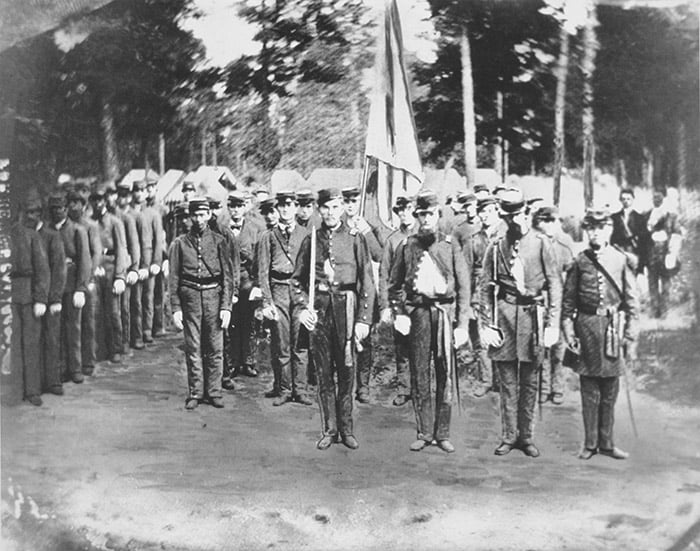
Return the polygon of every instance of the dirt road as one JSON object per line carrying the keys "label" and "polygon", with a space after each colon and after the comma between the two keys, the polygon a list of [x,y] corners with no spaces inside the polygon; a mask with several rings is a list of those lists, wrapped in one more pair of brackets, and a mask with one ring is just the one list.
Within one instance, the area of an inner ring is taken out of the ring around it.
{"label": "dirt road", "polygon": [[478,400],[464,395],[462,413],[453,415],[452,433],[457,452],[449,456],[433,446],[417,454],[407,450],[415,435],[412,407],[391,407],[391,389],[374,386],[371,404],[356,407],[358,451],[351,451],[339,444],[324,452],[314,449],[321,426],[316,406],[287,405],[277,408],[261,395],[271,384],[270,376],[240,379],[237,391],[227,394],[225,410],[202,406],[192,413],[183,410],[186,378],[180,336],[172,335],[130,358],[122,367],[102,364],[84,385],[67,384],[64,397],[47,396],[40,409],[25,404],[2,408],[3,549],[399,549],[667,549],[700,549],[695,532],[682,536],[700,517],[700,407],[673,405],[638,392],[633,395],[640,438],[634,439],[622,394],[617,409],[617,443],[632,454],[628,462],[597,456],[585,463],[576,458],[582,436],[578,392],[570,391],[563,406],[546,405],[535,434],[542,456],[533,460],[516,451],[501,459],[492,454],[500,435],[496,394]]}

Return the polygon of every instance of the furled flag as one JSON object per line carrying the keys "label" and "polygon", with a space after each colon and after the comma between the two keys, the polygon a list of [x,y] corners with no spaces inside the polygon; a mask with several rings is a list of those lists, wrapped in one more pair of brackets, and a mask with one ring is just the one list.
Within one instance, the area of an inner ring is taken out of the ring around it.
{"label": "furled flag", "polygon": [[362,198],[363,212],[368,219],[378,219],[386,225],[391,227],[392,213],[391,206],[398,195],[414,195],[421,186],[423,174],[407,77],[404,64],[401,26],[396,0],[386,0],[384,23],[380,28],[375,65],[375,83],[370,106],[362,185]]}

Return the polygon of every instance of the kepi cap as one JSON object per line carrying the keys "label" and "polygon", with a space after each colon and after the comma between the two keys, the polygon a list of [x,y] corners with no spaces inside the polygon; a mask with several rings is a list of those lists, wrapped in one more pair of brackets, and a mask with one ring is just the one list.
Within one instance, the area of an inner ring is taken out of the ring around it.
{"label": "kepi cap", "polygon": [[582,224],[582,228],[590,228],[596,226],[602,226],[612,224],[611,214],[608,204],[604,205],[601,205],[588,208],[583,219]]}
{"label": "kepi cap", "polygon": [[513,215],[524,211],[526,206],[526,202],[522,193],[518,188],[508,188],[503,191],[499,199],[500,205],[501,215]]}
{"label": "kepi cap", "polygon": [[337,199],[341,199],[343,196],[340,191],[336,188],[327,188],[319,190],[318,194],[317,203],[319,206],[323,205],[328,202]]}
{"label": "kepi cap", "polygon": [[198,197],[190,200],[188,204],[188,209],[190,215],[194,214],[200,211],[205,211],[209,212],[210,210],[209,200],[205,198]]}
{"label": "kepi cap", "polygon": [[296,201],[296,192],[289,190],[283,190],[277,192],[275,198],[276,203],[284,203],[289,200]]}
{"label": "kepi cap", "polygon": [[67,203],[65,194],[60,192],[55,192],[50,194],[48,200],[48,204],[49,208],[61,208],[66,207]]}
{"label": "kepi cap", "polygon": [[399,211],[405,209],[409,204],[413,204],[411,198],[406,196],[401,195],[396,197],[395,203],[392,209],[395,214],[398,214]]}
{"label": "kepi cap", "polygon": [[228,194],[227,205],[230,207],[236,206],[240,206],[244,205],[247,199],[246,195],[243,191],[239,190],[235,190]]}
{"label": "kepi cap", "polygon": [[359,187],[355,186],[351,186],[342,189],[342,196],[346,199],[355,197],[359,196],[361,192]]}
{"label": "kepi cap", "polygon": [[261,214],[265,214],[269,212],[274,210],[277,204],[277,200],[274,198],[269,198],[260,202],[258,206],[259,210]]}
{"label": "kepi cap", "polygon": [[414,212],[414,216],[431,211],[433,211],[439,207],[439,200],[437,194],[431,190],[422,190],[416,197],[416,206]]}
{"label": "kepi cap", "polygon": [[315,199],[315,196],[312,190],[306,188],[297,191],[296,196],[297,202],[301,205],[307,205],[313,203]]}

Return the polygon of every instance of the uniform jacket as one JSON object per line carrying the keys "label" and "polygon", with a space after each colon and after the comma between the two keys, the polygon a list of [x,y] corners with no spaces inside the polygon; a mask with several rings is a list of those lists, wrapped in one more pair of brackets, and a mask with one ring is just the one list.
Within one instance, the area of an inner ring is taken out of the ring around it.
{"label": "uniform jacket", "polygon": [[238,246],[240,262],[240,293],[247,295],[251,289],[256,285],[256,268],[255,257],[257,246],[261,233],[260,227],[251,222],[245,217],[237,236],[235,231],[230,227],[232,234],[236,237]]}
{"label": "uniform jacket", "polygon": [[574,250],[575,246],[571,237],[563,232],[548,238],[552,244],[558,264],[560,273],[566,274],[573,263],[575,257]]}
{"label": "uniform jacket", "polygon": [[11,294],[13,303],[25,305],[36,303],[48,303],[51,274],[47,256],[42,239],[35,230],[27,227],[21,223],[17,223],[12,226],[10,234],[11,242]]}
{"label": "uniform jacket", "polygon": [[67,272],[64,293],[83,292],[87,292],[87,288],[92,274],[92,261],[90,254],[87,231],[84,227],[68,218],[60,225],[59,232],[62,238],[66,257]]}
{"label": "uniform jacket", "polygon": [[[588,256],[592,250],[584,251],[577,256],[567,275],[564,287],[562,310],[562,326],[565,334],[574,334],[580,339],[582,366],[579,373],[583,375],[607,377],[620,375],[623,367],[621,350],[617,350],[618,358],[608,358],[605,354],[605,332],[612,316],[614,316],[620,344],[625,336],[633,339],[636,335],[636,320],[638,313],[635,276],[626,256],[622,251],[612,246],[605,246],[596,253],[598,261],[615,281],[622,292],[622,296],[596,267]],[[618,326],[618,312],[624,312],[626,320],[622,327]]]}
{"label": "uniform jacket", "polygon": [[136,217],[136,224],[139,235],[141,258],[140,268],[150,268],[150,266],[156,264],[160,266],[162,264],[164,243],[164,236],[160,214],[154,209],[143,204],[134,204],[132,207]]}
{"label": "uniform jacket", "polygon": [[88,236],[88,243],[91,262],[91,280],[94,279],[94,269],[102,265],[103,246],[101,241],[99,225],[94,220],[84,215],[76,222],[84,226]]}
{"label": "uniform jacket", "polygon": [[398,250],[409,235],[413,234],[417,228],[417,223],[410,228],[400,227],[394,230],[387,238],[385,242],[382,258],[379,268],[378,299],[380,311],[390,307],[389,292],[388,292],[391,269]]}
{"label": "uniform jacket", "polygon": [[257,279],[263,295],[263,301],[266,306],[272,305],[271,281],[282,281],[288,283],[294,271],[296,259],[304,239],[309,232],[306,228],[295,223],[288,240],[284,231],[279,225],[272,229],[266,230],[261,236],[258,247],[257,264]]}
{"label": "uniform jacket", "polygon": [[240,281],[240,256],[239,243],[238,239],[228,227],[227,227],[225,222],[218,220],[216,225],[211,229],[223,236],[227,244],[232,267],[232,296],[239,297]]}
{"label": "uniform jacket", "polygon": [[61,303],[66,281],[66,258],[63,241],[59,233],[42,223],[38,231],[43,243],[48,259],[50,271],[50,282],[48,298],[49,304]]}
{"label": "uniform jacket", "polygon": [[322,218],[315,209],[308,220],[303,220],[296,216],[296,223],[308,230],[313,226],[320,229],[322,222]]}
{"label": "uniform jacket", "polygon": [[136,222],[138,213],[135,213],[131,208],[121,209],[118,206],[115,213],[120,219],[124,227],[125,235],[125,240],[127,251],[127,271],[138,271],[141,263],[141,255],[140,240]]}
{"label": "uniform jacket", "polygon": [[471,276],[459,244],[450,236],[438,231],[433,234],[415,234],[408,237],[402,244],[397,252],[391,268],[388,291],[389,299],[395,314],[408,314],[426,298],[415,287],[417,275],[427,253],[439,271],[446,284],[445,292],[437,296],[438,299],[453,300],[456,305],[455,319],[460,327],[467,327],[471,311],[470,303],[471,293]]}
{"label": "uniform jacket", "polygon": [[111,264],[110,268],[114,269],[113,280],[120,279],[125,279],[128,263],[125,230],[121,220],[116,216],[106,211],[103,216],[96,220],[103,249],[103,265]]}
{"label": "uniform jacket", "polygon": [[[369,230],[365,231],[364,236],[367,243],[370,254],[371,260],[378,263],[381,262],[383,246],[379,228],[368,222]],[[359,219],[350,220],[348,216],[344,214],[343,219],[343,223],[347,225],[351,229],[355,228],[356,223]]]}
{"label": "uniform jacket", "polygon": [[[319,290],[324,289],[333,293],[346,289],[356,292],[355,322],[372,324],[373,305],[376,295],[372,274],[371,261],[367,244],[364,235],[349,227],[342,221],[337,228],[331,229],[323,225],[316,232],[316,264],[314,268],[309,267],[310,257],[311,234],[305,236],[298,254],[292,279],[294,305],[301,307],[308,307],[308,290],[310,269],[314,269],[317,295]],[[332,269],[332,281],[329,275],[328,268]]]}
{"label": "uniform jacket", "polygon": [[213,283],[197,284],[198,281],[214,281],[220,287],[220,310],[231,310],[233,282],[232,265],[229,244],[221,234],[214,232],[206,226],[200,235],[193,230],[176,238],[169,248],[170,270],[169,283],[172,312],[182,311],[179,293],[180,289],[184,286],[197,289],[209,286]]}
{"label": "uniform jacket", "polygon": [[[495,361],[536,361],[543,350],[541,344],[543,336],[536,331],[545,327],[559,327],[561,307],[562,281],[557,258],[553,247],[548,238],[539,232],[532,230],[517,240],[509,233],[490,244],[485,252],[479,286],[479,314],[482,328],[493,324],[493,259],[496,254],[497,283],[499,291],[497,302],[497,324],[504,334],[504,345],[497,349],[491,348],[488,354]],[[523,281],[519,290],[513,271],[519,263],[522,267]],[[531,303],[537,298],[544,306],[541,322],[537,322],[537,307]],[[542,300],[546,294],[547,300]]]}

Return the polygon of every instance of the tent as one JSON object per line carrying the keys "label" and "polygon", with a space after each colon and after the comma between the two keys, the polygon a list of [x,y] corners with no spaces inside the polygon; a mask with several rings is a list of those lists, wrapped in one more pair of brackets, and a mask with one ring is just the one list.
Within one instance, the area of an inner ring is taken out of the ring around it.
{"label": "tent", "polygon": [[166,202],[165,198],[169,195],[171,191],[180,187],[186,176],[185,171],[174,169],[168,169],[165,173],[158,181],[156,185],[156,203],[162,204]]}
{"label": "tent", "polygon": [[466,190],[466,180],[454,168],[446,169],[440,169],[424,168],[425,176],[422,189],[429,189],[435,191],[442,205],[448,196],[455,198],[460,191]]}
{"label": "tent", "polygon": [[128,184],[130,188],[134,182],[139,182],[145,180],[156,182],[159,180],[160,176],[157,172],[151,169],[148,169],[148,173],[146,176],[146,169],[132,169],[121,179],[120,185],[124,185]]}
{"label": "tent", "polygon": [[316,192],[321,189],[332,187],[340,189],[352,186],[361,186],[362,169],[319,168],[314,170],[309,177],[307,181],[307,186]]}
{"label": "tent", "polygon": [[270,190],[273,195],[279,191],[296,190],[309,186],[307,182],[300,173],[295,170],[275,170],[272,175],[270,181]]}
{"label": "tent", "polygon": [[[197,170],[189,173],[181,180],[180,184],[185,181],[191,182],[195,185],[196,195],[200,196],[213,198],[225,203],[230,190],[236,189],[236,180],[234,175],[227,167],[219,166],[200,166]],[[179,203],[183,200],[181,185],[176,185],[164,196],[163,201],[167,204]]]}

